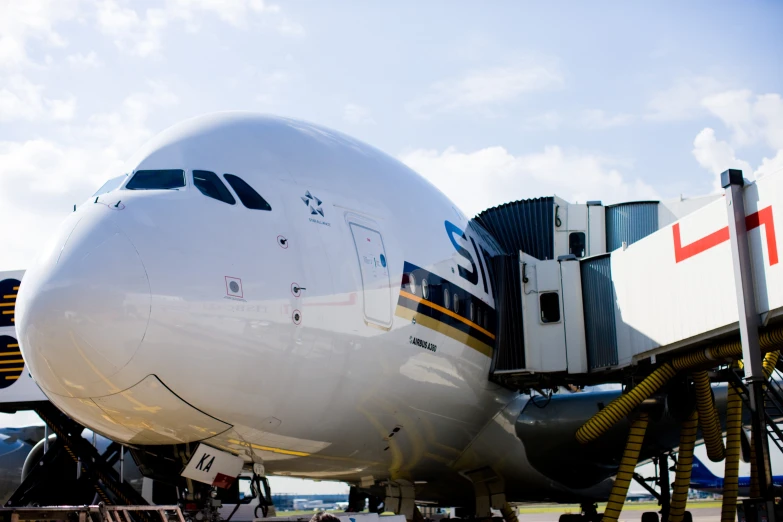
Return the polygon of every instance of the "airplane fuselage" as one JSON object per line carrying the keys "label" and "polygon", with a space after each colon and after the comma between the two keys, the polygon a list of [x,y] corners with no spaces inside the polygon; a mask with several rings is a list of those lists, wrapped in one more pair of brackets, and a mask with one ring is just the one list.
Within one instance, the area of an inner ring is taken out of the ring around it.
{"label": "airplane fuselage", "polygon": [[[246,462],[263,462],[268,473],[349,481],[399,479],[434,482],[444,478],[469,484],[458,473],[506,460],[506,481],[520,494],[565,490],[530,467],[512,424],[528,399],[488,381],[495,335],[493,280],[488,259],[496,247],[438,189],[395,159],[344,135],[294,120],[233,113],[198,118],[173,127],[150,142],[129,164],[129,175],[83,204],[66,220],[24,279],[16,309],[21,348],[31,372],[52,402],[81,423],[113,439],[134,445],[159,445],[201,441],[242,456]],[[151,189],[137,173],[166,170],[176,186]],[[242,178],[267,204],[243,200],[241,185],[232,186],[226,173]]]}

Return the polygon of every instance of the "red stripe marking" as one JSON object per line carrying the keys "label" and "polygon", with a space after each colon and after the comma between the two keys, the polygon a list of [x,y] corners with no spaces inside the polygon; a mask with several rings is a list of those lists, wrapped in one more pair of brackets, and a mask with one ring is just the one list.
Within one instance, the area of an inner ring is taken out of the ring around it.
{"label": "red stripe marking", "polygon": [[[729,240],[729,230],[728,226],[708,235],[689,244],[682,246],[679,223],[675,223],[672,228],[673,232],[674,248],[676,264]],[[778,255],[773,215],[771,205],[757,212],[746,217],[746,227],[749,231],[764,224],[770,266],[778,264]]]}
{"label": "red stripe marking", "polygon": [[748,230],[765,225],[765,232],[768,249],[769,260],[770,266],[774,265],[778,263],[778,254],[773,215],[771,205],[757,212],[746,217],[746,226]]}

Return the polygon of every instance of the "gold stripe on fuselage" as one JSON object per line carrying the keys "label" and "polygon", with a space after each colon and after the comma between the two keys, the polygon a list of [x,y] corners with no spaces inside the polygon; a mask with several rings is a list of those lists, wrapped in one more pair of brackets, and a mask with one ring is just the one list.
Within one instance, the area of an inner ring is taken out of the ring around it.
{"label": "gold stripe on fuselage", "polygon": [[486,335],[493,340],[495,340],[495,335],[480,326],[442,306],[436,304],[405,291],[401,290],[400,295],[416,302],[429,307],[454,318]]}
{"label": "gold stripe on fuselage", "polygon": [[484,355],[488,357],[492,357],[492,347],[470,335],[438,320],[405,307],[398,305],[396,309],[395,315],[410,320],[415,319],[416,323],[436,331],[466,345]]}

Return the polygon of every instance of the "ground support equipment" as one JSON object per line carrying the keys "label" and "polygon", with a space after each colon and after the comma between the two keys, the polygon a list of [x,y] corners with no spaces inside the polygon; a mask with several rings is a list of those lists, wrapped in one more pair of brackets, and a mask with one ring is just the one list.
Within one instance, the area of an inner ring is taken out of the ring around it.
{"label": "ground support equipment", "polygon": [[[143,513],[147,515],[150,520],[157,520],[161,522],[186,522],[179,506],[108,506],[101,503],[96,505],[73,506],[25,507],[0,508],[0,520],[6,522],[43,521],[102,522],[132,522],[131,514],[136,515]],[[152,514],[157,513],[157,518]]]}
{"label": "ground support equipment", "polygon": [[[113,505],[142,506],[147,504],[144,498],[116,472],[113,466],[119,460],[122,450],[119,444],[114,443],[102,454],[82,436],[83,426],[70,419],[50,403],[40,403],[34,410],[58,437],[49,446],[38,465],[34,467],[7,502],[5,507],[18,507],[35,504],[40,505],[66,505],[78,502],[83,505],[94,504],[96,497],[107,506]],[[57,470],[73,470],[73,480],[62,481],[63,474]],[[141,518],[145,517],[140,510],[136,510]]]}

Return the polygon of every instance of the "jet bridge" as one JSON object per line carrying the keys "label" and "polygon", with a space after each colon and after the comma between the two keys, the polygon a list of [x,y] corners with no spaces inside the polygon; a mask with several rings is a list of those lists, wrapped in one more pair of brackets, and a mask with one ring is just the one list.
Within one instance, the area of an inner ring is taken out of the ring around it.
{"label": "jet bridge", "polygon": [[[681,428],[673,493],[661,482],[660,500],[664,520],[678,522],[684,519],[694,444],[699,430],[711,461],[726,461],[721,521],[734,520],[738,511],[742,520],[783,520],[783,506],[776,506],[769,459],[769,439],[781,450],[783,401],[778,384],[771,380],[783,347],[783,269],[780,265],[775,222],[780,223],[783,200],[783,171],[748,184],[739,170],[726,170],[721,176],[724,195],[670,204],[643,202],[604,207],[597,202],[573,210],[587,214],[587,222],[560,218],[562,212],[570,219],[572,207],[553,198],[522,201],[487,210],[476,218],[510,254],[494,257],[498,327],[491,379],[515,390],[555,389],[567,385],[573,391],[584,385],[615,382],[624,384],[624,391],[607,404],[600,404],[574,436],[583,449],[594,448],[610,430],[625,420],[630,423],[627,441],[602,521],[618,520],[633,475],[651,421],[650,404],[665,404],[667,411],[680,413]],[[750,412],[751,497],[737,505],[737,476],[743,429],[742,406]],[[728,381],[724,446],[723,429],[710,382]],[[598,520],[594,509],[585,511],[579,520]]]}
{"label": "jet bridge", "polygon": [[[575,206],[555,197],[515,202],[484,211],[476,218],[510,254],[493,260],[498,286],[499,329],[491,379],[510,387],[520,389],[623,381],[623,375],[676,353],[738,334],[738,307],[725,196],[719,195],[668,202],[636,202],[604,207],[599,201]],[[743,191],[756,307],[762,329],[778,321],[783,313],[783,267],[779,261],[775,223],[783,221],[783,171],[745,185]]]}

